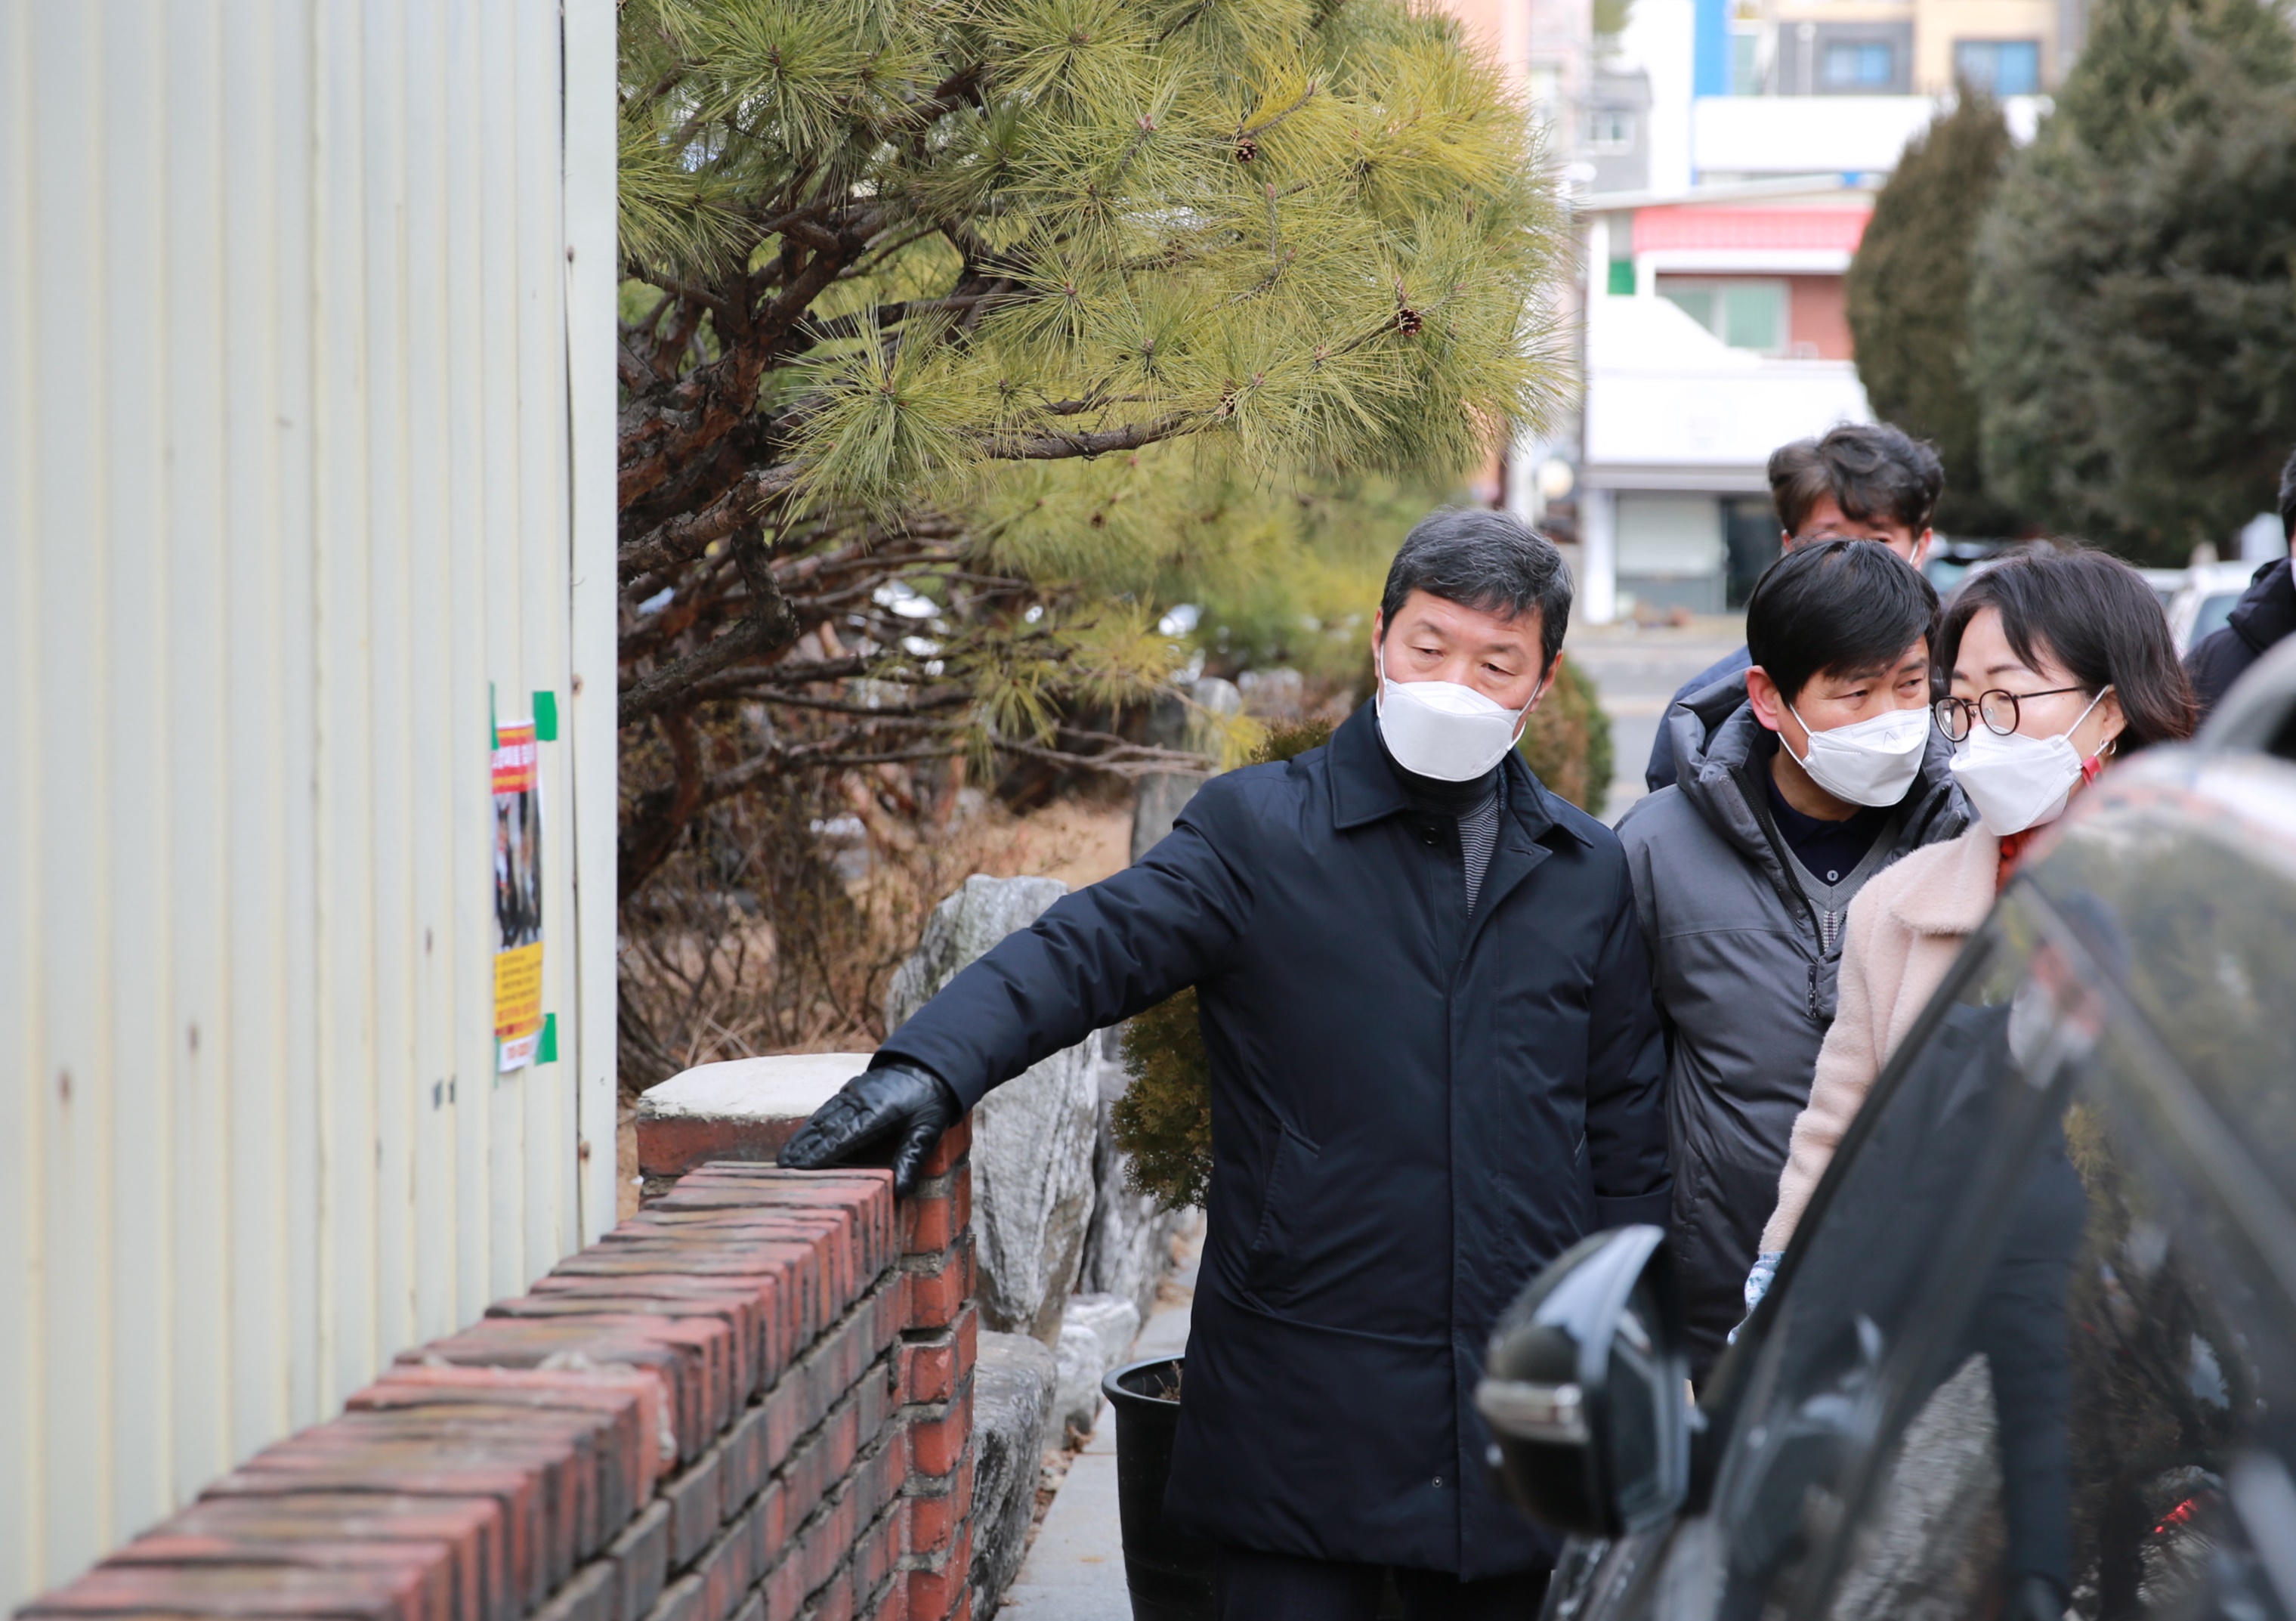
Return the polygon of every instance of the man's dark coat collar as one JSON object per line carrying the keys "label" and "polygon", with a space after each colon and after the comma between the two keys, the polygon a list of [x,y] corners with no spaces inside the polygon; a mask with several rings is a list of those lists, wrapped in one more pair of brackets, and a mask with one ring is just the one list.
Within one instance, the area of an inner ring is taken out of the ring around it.
{"label": "man's dark coat collar", "polygon": [[[1410,802],[1377,734],[1375,704],[1367,700],[1334,733],[1326,749],[1335,828],[1345,831],[1410,810]],[[1500,766],[1506,777],[1504,802],[1510,817],[1530,839],[1541,839],[1550,832],[1560,832],[1591,848],[1592,840],[1555,814],[1546,790],[1525,765],[1517,751],[1510,751]]]}

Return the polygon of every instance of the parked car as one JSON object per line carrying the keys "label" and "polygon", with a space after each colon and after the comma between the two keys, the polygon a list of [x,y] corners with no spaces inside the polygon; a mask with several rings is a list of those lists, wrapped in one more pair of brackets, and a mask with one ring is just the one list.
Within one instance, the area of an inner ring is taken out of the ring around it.
{"label": "parked car", "polygon": [[2159,598],[2164,609],[2169,606],[2189,581],[2191,570],[2184,568],[2167,568],[2144,567],[2136,570]]}
{"label": "parked car", "polygon": [[1499,1325],[1478,1395],[1510,1485],[1538,1520],[1572,1534],[1546,1601],[1549,1621],[1811,1621],[2296,1617],[2296,645],[2256,667],[2196,745],[2133,761],[2100,782],[2048,852],[2018,876],[1886,1070],[1833,1160],[1769,1291],[1693,1407],[1665,1244],[1652,1226],[1595,1235],[1549,1267]]}
{"label": "parked car", "polygon": [[[2017,540],[1983,539],[1943,535],[1935,539],[1922,570],[1941,597],[1950,595],[1970,578],[2009,558],[2037,549],[2049,550],[2049,541],[2032,539]],[[2187,583],[2189,571],[2183,569],[2143,568],[2138,571],[2166,608]]]}
{"label": "parked car", "polygon": [[2171,635],[2179,655],[2188,653],[2194,645],[2226,625],[2230,614],[2248,588],[2258,564],[2251,561],[2194,565],[2187,573],[2185,581],[2169,604]]}
{"label": "parked car", "polygon": [[1934,539],[1922,570],[1942,597],[1949,594],[1970,575],[2030,548],[2032,542],[1939,535]]}

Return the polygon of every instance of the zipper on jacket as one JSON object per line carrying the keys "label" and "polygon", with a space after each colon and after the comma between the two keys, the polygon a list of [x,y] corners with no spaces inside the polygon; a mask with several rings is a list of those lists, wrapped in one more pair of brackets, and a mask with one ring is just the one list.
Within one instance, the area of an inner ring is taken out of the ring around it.
{"label": "zipper on jacket", "polygon": [[[1814,901],[1792,880],[1783,852],[1786,843],[1770,815],[1765,795],[1756,787],[1747,767],[1732,768],[1731,774],[1769,843],[1775,869],[1764,875],[1791,911],[1796,911],[1808,923],[1811,938],[1816,939],[1820,956],[1825,953],[1824,933]],[[1811,1006],[1814,1017],[1816,1008],[1815,986],[1816,963],[1811,964]]]}
{"label": "zipper on jacket", "polygon": [[1818,965],[1814,962],[1808,966],[1808,1009],[1809,1017],[1815,1022],[1820,1017],[1818,990]]}

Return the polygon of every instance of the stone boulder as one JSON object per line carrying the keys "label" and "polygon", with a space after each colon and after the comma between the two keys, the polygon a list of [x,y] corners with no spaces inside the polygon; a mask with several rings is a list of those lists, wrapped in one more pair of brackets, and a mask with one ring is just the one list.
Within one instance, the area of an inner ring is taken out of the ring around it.
{"label": "stone boulder", "polygon": [[1098,1098],[1095,1160],[1096,1197],[1078,1286],[1080,1291],[1117,1296],[1131,1301],[1143,1321],[1152,1312],[1159,1283],[1170,1267],[1170,1239],[1186,1223],[1186,1214],[1163,1212],[1153,1197],[1131,1191],[1125,1180],[1126,1156],[1115,1141],[1111,1110],[1130,1082],[1120,1058],[1119,1030],[1097,1032],[1092,1068]]}
{"label": "stone boulder", "polygon": [[1287,721],[1299,720],[1305,707],[1304,677],[1297,669],[1281,668],[1244,671],[1236,683],[1244,712],[1256,718]]}
{"label": "stone boulder", "polygon": [[[1095,1163],[1100,1112],[1098,1079],[1093,1068],[1094,1039],[1049,1057],[988,1094],[972,1113],[972,1166],[980,1308],[985,1327],[1029,1335],[1049,1348],[1058,1345],[1063,1304],[1078,1279],[1095,1201]],[[974,875],[934,909],[918,950],[895,973],[887,998],[887,1028],[895,1030],[963,969],[1014,930],[1027,926],[1067,890],[1057,879]]]}
{"label": "stone boulder", "polygon": [[1059,1429],[1077,1434],[1089,1434],[1096,1421],[1102,1402],[1101,1381],[1106,1373],[1124,1362],[1141,1328],[1142,1315],[1129,1300],[1112,1295],[1086,1294],[1074,1296],[1067,1303],[1056,1355],[1057,1378],[1054,1400],[1054,1422]]}
{"label": "stone boulder", "polygon": [[[1176,749],[1202,749],[1202,715],[1230,716],[1242,712],[1243,700],[1236,686],[1217,677],[1198,678],[1185,696],[1175,691],[1161,692],[1151,706],[1145,740],[1157,746]],[[1136,863],[1151,846],[1168,835],[1178,814],[1212,772],[1209,760],[1203,770],[1148,773],[1138,778],[1129,858]]]}
{"label": "stone boulder", "polygon": [[1032,1520],[1045,1450],[1048,1441],[1056,1375],[1055,1358],[1043,1345],[1027,1336],[983,1331],[980,1335],[973,1391],[975,1468],[972,1508],[972,1614],[983,1617],[992,1614],[1020,1569]]}

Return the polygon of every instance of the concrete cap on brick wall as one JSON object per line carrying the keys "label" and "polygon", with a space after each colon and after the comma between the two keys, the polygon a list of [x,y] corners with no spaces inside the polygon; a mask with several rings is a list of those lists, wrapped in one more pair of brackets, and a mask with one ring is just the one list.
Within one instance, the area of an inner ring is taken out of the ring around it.
{"label": "concrete cap on brick wall", "polygon": [[708,1064],[686,1070],[642,1094],[635,1122],[641,1172],[649,1178],[680,1176],[710,1161],[738,1160],[769,1162],[810,1114],[867,1065],[873,1054],[864,1052],[771,1056]]}

